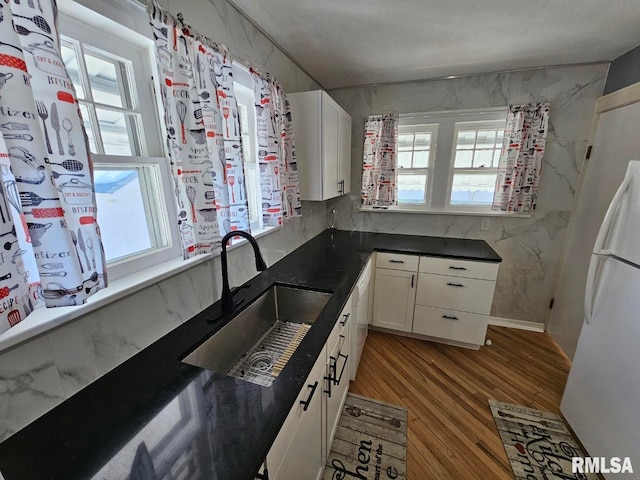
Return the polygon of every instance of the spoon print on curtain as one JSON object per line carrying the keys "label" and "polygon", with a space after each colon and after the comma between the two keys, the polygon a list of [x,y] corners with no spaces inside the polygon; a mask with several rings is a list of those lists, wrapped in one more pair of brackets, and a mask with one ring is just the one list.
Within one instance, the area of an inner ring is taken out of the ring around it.
{"label": "spoon print on curtain", "polygon": [[249,212],[244,177],[240,127],[234,91],[231,58],[224,48],[199,36],[179,20],[174,18],[154,2],[148,8],[152,30],[154,34],[167,132],[167,142],[179,213],[178,223],[181,234],[184,258],[220,250],[221,237],[233,230],[249,231]]}
{"label": "spoon print on curtain", "polygon": [[260,171],[263,222],[263,226],[278,226],[288,219],[301,216],[301,207],[298,180],[297,166],[290,105],[283,90],[274,80],[255,71],[252,71],[256,112],[256,124],[258,147],[258,160]]}
{"label": "spoon print on curtain", "polygon": [[[0,333],[24,319],[33,309],[44,304],[48,307],[78,305],[106,284],[104,255],[97,222],[91,163],[88,154],[83,125],[79,115],[74,88],[60,55],[55,4],[50,0],[35,2],[1,2],[0,33],[0,172],[2,179],[0,205],[0,238],[3,244],[0,250]],[[72,139],[73,149],[59,140],[61,125]],[[88,252],[87,245],[94,246]]]}

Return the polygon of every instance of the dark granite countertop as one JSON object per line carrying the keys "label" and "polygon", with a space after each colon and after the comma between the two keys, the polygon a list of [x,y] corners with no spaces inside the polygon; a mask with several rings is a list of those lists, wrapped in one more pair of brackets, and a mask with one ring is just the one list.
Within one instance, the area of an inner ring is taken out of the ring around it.
{"label": "dark granite countertop", "polygon": [[374,250],[498,262],[502,259],[484,241],[460,239],[326,230],[248,282],[249,287],[238,294],[248,304],[275,282],[333,292],[332,297],[289,362],[271,387],[263,387],[185,364],[177,360],[229,321],[207,322],[217,309],[217,302],[0,444],[0,469],[6,480],[85,479],[163,479],[184,472],[187,478],[242,480],[253,479],[302,387],[366,262]]}

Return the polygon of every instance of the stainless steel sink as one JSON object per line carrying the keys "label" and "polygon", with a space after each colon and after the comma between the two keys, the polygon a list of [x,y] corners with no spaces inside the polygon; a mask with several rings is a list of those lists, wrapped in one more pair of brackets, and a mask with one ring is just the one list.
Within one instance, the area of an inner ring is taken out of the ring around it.
{"label": "stainless steel sink", "polygon": [[228,375],[265,386],[270,386],[304,337],[306,332],[316,319],[330,298],[331,294],[323,292],[274,285],[220,330],[182,359],[185,363]]}

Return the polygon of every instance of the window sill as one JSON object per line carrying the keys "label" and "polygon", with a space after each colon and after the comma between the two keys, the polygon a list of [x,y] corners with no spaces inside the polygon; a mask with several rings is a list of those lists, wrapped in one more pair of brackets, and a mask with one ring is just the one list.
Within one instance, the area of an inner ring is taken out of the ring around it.
{"label": "window sill", "polygon": [[[0,353],[34,338],[62,325],[161,281],[219,256],[218,254],[210,254],[206,255],[200,255],[184,261],[181,256],[109,282],[109,286],[89,298],[86,304],[72,307],[40,308],[31,313],[27,318],[14,327],[0,335]],[[263,229],[253,237],[259,238],[283,228],[279,226]],[[227,250],[231,251],[245,244],[247,240],[243,239],[229,246]]]}
{"label": "window sill", "polygon": [[19,324],[0,335],[0,352],[11,348],[79,317],[89,313],[181,272],[214,258],[213,254],[200,255],[185,261],[180,257],[154,266],[110,282],[108,288],[101,290],[87,300],[87,304],[71,307],[38,308]]}
{"label": "window sill", "polygon": [[483,211],[468,211],[446,210],[425,210],[412,208],[398,207],[379,208],[367,207],[361,207],[360,212],[383,213],[405,213],[414,214],[437,215],[466,216],[498,217],[519,218],[531,218],[533,214],[527,213],[513,213],[505,212]]}

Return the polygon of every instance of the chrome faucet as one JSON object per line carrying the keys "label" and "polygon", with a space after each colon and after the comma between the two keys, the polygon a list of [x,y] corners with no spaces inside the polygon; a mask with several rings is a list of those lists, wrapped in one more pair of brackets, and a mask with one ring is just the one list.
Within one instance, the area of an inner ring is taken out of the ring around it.
{"label": "chrome faucet", "polygon": [[254,237],[244,231],[233,231],[228,233],[223,237],[222,242],[221,263],[223,287],[221,299],[221,317],[231,312],[243,301],[241,300],[234,305],[233,296],[241,287],[235,287],[230,290],[229,283],[228,274],[227,253],[226,249],[227,243],[230,239],[236,236],[240,236],[248,240],[254,251],[257,271],[263,271],[267,269],[266,265],[261,254],[259,247]]}

